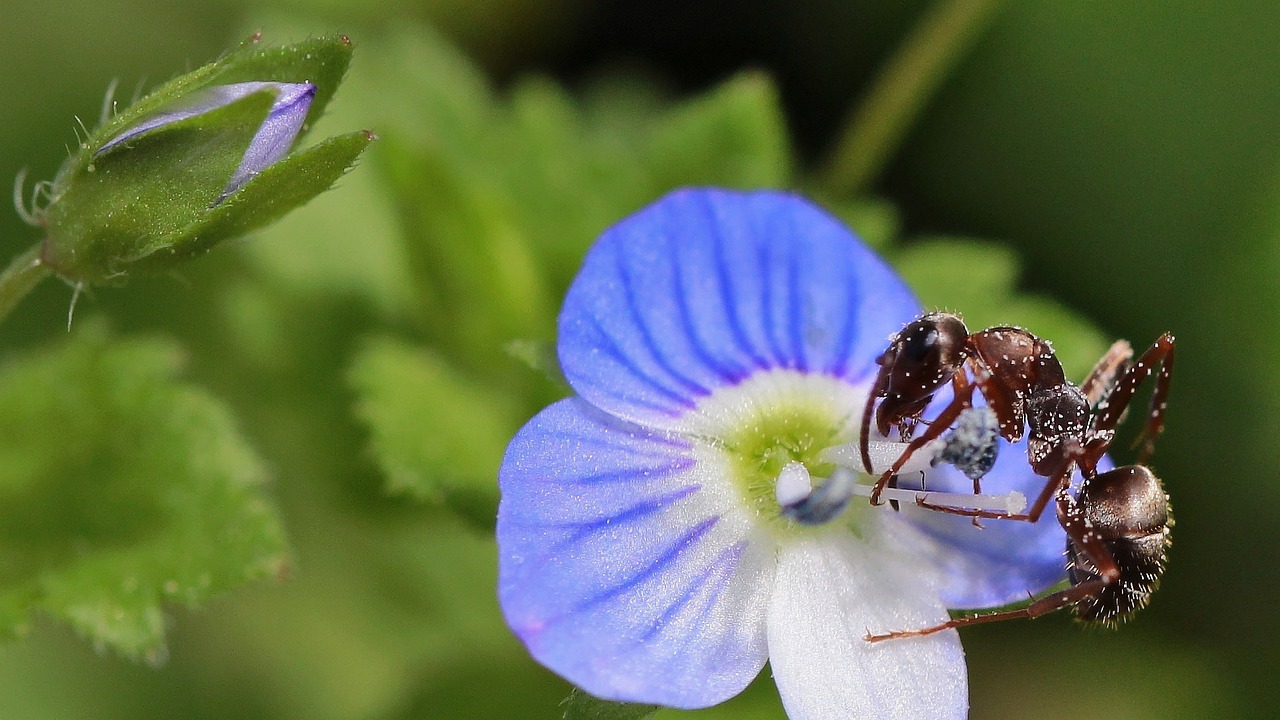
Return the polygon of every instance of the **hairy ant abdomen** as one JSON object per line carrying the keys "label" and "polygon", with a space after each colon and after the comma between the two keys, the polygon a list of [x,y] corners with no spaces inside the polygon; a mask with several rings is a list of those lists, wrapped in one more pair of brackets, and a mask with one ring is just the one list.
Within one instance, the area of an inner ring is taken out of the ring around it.
{"label": "hairy ant abdomen", "polygon": [[[1083,598],[1074,605],[1075,615],[1082,620],[1110,624],[1122,621],[1147,605],[1158,584],[1165,567],[1172,523],[1168,496],[1158,478],[1146,466],[1130,465],[1111,470],[1086,479],[1081,485],[1074,505],[1083,516],[1090,532],[1096,533],[1109,552],[1118,570],[1118,578],[1102,586],[1097,593]],[[1068,578],[1073,586],[1103,579],[1088,554],[1080,551],[1074,542],[1068,542]]]}

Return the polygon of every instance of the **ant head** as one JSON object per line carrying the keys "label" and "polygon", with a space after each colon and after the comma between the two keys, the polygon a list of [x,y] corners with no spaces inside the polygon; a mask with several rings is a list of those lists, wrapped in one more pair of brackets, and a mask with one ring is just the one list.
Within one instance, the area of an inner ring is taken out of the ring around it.
{"label": "ant head", "polygon": [[925,314],[908,324],[897,335],[898,360],[923,365],[957,366],[963,361],[965,344],[969,335],[967,328],[959,316],[951,313],[937,312]]}

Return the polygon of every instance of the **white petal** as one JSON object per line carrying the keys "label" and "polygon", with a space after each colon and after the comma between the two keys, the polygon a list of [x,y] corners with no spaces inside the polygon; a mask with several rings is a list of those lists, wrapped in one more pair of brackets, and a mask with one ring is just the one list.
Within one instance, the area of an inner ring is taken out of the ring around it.
{"label": "white petal", "polygon": [[768,623],[768,647],[775,678],[790,720],[965,718],[968,709],[966,670],[958,636],[954,629],[924,637],[869,643],[863,638],[867,633],[923,628],[946,620],[947,614],[930,580],[916,576],[915,569],[891,548],[876,548],[856,539],[835,532],[790,543],[781,550]]}

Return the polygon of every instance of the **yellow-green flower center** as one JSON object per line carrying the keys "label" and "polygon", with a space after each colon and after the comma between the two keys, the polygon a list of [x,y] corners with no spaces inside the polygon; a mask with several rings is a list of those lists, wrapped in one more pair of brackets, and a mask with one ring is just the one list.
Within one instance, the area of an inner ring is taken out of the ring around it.
{"label": "yellow-green flower center", "polygon": [[853,441],[856,436],[866,391],[829,376],[779,370],[755,376],[735,387],[720,391],[701,403],[689,430],[703,438],[724,469],[749,514],[767,525],[771,531],[789,534],[806,530],[782,515],[775,492],[779,475],[790,462],[802,463],[819,484],[836,468],[821,456],[825,448]]}

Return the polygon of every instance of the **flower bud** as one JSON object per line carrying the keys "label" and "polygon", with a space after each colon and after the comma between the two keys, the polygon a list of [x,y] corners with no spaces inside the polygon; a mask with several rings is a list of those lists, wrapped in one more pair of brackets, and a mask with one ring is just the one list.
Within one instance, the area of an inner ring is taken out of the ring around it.
{"label": "flower bud", "polygon": [[36,221],[46,228],[41,260],[69,282],[93,284],[123,281],[130,273],[165,271],[221,242],[272,222],[330,187],[353,163],[374,136],[366,131],[334,137],[298,152],[290,152],[331,97],[349,62],[351,47],[346,37],[317,38],[284,48],[258,48],[256,39],[216,62],[175,79],[113,117],[83,140],[52,181],[48,204],[35,210]]}

